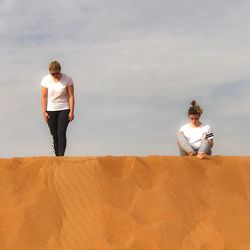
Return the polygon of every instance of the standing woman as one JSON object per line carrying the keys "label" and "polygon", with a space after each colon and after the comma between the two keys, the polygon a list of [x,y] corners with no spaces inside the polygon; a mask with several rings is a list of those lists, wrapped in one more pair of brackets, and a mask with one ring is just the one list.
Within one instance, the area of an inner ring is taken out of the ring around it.
{"label": "standing woman", "polygon": [[204,125],[200,120],[201,115],[203,111],[200,106],[196,104],[196,101],[192,101],[191,106],[188,111],[189,123],[181,127],[178,133],[178,143],[181,155],[195,156],[196,154],[198,158],[204,159],[208,155],[212,155],[213,140],[214,136],[211,129],[209,125]]}
{"label": "standing woman", "polygon": [[66,147],[66,133],[67,127],[69,122],[73,121],[74,117],[74,88],[72,79],[64,73],[61,73],[61,64],[57,61],[52,61],[49,66],[49,74],[45,76],[42,80],[41,84],[42,88],[42,112],[45,120],[49,127],[53,140],[53,146],[54,152],[56,156],[64,156],[65,151]]}

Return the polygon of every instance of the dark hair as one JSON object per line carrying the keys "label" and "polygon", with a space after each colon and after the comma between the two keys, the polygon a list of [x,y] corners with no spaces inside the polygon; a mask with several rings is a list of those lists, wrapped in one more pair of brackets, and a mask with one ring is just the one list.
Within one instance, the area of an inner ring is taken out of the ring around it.
{"label": "dark hair", "polygon": [[201,115],[203,111],[201,107],[198,105],[197,104],[195,100],[194,99],[191,103],[191,106],[188,111],[188,115],[199,115],[199,116]]}

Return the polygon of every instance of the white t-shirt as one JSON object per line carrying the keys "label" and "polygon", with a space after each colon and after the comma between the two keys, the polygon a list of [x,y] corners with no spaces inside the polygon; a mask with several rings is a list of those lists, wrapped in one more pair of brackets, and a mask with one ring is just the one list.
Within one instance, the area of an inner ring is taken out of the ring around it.
{"label": "white t-shirt", "polygon": [[73,82],[71,78],[65,74],[61,74],[61,79],[57,82],[55,82],[50,74],[48,74],[42,79],[41,86],[46,88],[48,89],[47,110],[48,111],[56,111],[69,109],[69,99],[67,91],[67,86],[69,86],[73,84]]}
{"label": "white t-shirt", "polygon": [[203,139],[207,139],[210,140],[214,138],[214,136],[211,129],[209,125],[204,125],[202,124],[198,127],[193,127],[189,125],[191,124],[185,124],[187,125],[183,125],[180,129],[180,132],[183,132],[184,135],[191,146],[195,149],[199,149],[201,145]]}

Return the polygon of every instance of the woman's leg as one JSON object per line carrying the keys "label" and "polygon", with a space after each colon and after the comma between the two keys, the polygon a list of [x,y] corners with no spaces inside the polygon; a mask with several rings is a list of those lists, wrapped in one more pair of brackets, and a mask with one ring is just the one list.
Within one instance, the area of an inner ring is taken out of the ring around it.
{"label": "woman's leg", "polygon": [[178,133],[178,140],[177,142],[180,150],[180,154],[183,156],[188,155],[196,155],[196,152],[195,151],[188,142],[186,138],[183,133]]}
{"label": "woman's leg", "polygon": [[57,134],[58,124],[58,111],[47,111],[50,118],[48,120],[48,124],[50,131],[50,132],[52,136],[53,143],[52,147],[53,145],[53,150],[55,155],[58,156],[58,138]]}
{"label": "woman's leg", "polygon": [[206,158],[206,155],[210,155],[212,154],[211,147],[208,141],[209,140],[203,140],[201,146],[198,151],[198,157],[201,158]]}
{"label": "woman's leg", "polygon": [[199,149],[198,153],[204,153],[208,155],[211,155],[212,154],[211,147],[208,141],[209,140],[203,140],[200,148]]}
{"label": "woman's leg", "polygon": [[58,141],[58,155],[60,156],[64,156],[65,151],[66,147],[67,140],[66,137],[66,132],[69,121],[68,115],[69,115],[70,110],[61,110],[63,111],[59,111],[58,120],[58,127],[57,131]]}

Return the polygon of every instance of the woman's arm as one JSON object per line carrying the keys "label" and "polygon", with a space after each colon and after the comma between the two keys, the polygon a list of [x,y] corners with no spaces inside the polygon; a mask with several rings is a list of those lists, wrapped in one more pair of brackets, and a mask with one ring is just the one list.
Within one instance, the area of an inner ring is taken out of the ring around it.
{"label": "woman's arm", "polygon": [[42,87],[42,93],[41,97],[42,105],[42,111],[45,121],[48,123],[49,116],[47,112],[47,101],[48,89],[44,87]]}
{"label": "woman's arm", "polygon": [[210,146],[212,148],[214,143],[213,142],[214,135],[213,132],[212,132],[210,127],[209,126],[209,130],[207,134],[206,135],[205,139],[207,139]]}
{"label": "woman's arm", "polygon": [[69,108],[70,106],[69,120],[70,122],[74,120],[74,107],[75,103],[74,92],[74,86],[73,84],[69,86],[67,86],[67,90],[69,98]]}
{"label": "woman's arm", "polygon": [[213,147],[213,139],[209,139],[208,142],[211,148]]}

